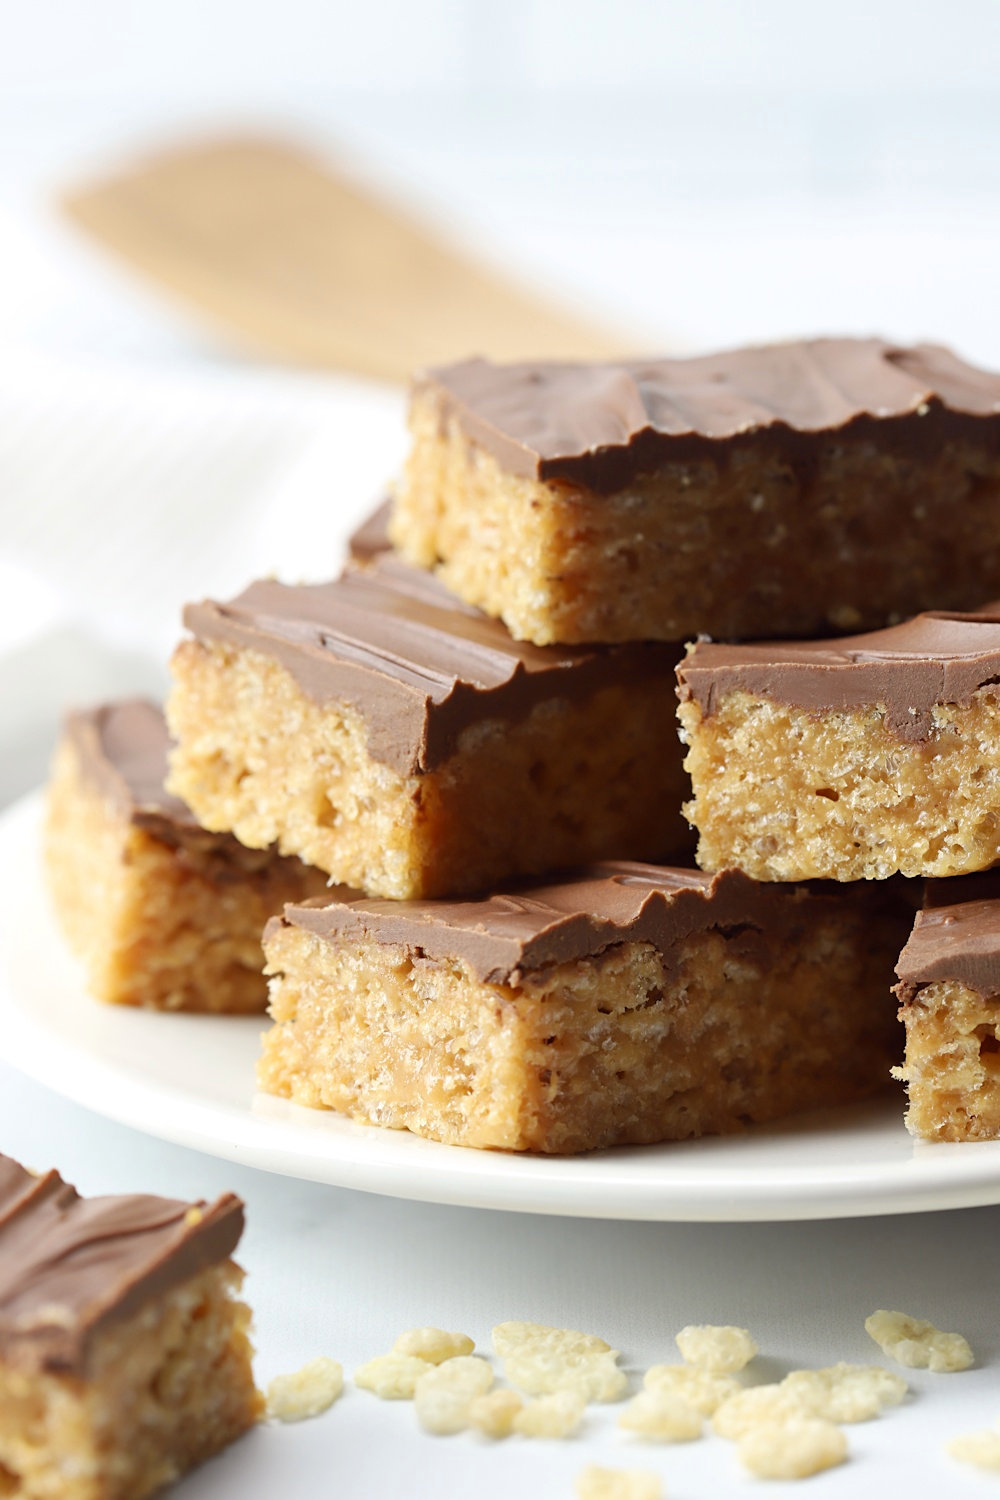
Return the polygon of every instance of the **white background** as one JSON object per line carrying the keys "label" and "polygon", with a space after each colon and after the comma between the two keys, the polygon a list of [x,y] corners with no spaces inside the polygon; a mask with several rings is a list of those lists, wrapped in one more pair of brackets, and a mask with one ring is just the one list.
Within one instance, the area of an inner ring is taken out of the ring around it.
{"label": "white background", "polygon": [[[0,1],[0,799],[41,780],[60,706],[144,682],[158,688],[183,597],[228,592],[270,566],[292,577],[333,571],[343,534],[374,498],[404,451],[399,394],[244,364],[72,236],[51,210],[54,191],[147,146],[213,128],[272,127],[319,146],[486,255],[631,331],[637,347],[700,348],[801,333],[857,331],[952,342],[969,356],[1000,367],[1000,107],[1000,6],[988,0],[952,4],[710,0],[378,1],[374,3],[103,0]],[[165,1146],[86,1114],[0,1066],[0,1147],[40,1167],[56,1163],[86,1191],[152,1188],[189,1196],[235,1187],[249,1202],[248,1292],[256,1309],[262,1378],[325,1351],[351,1365],[385,1348],[400,1328],[425,1321],[463,1328],[483,1342],[494,1320],[524,1316],[601,1332],[638,1368],[671,1357],[671,1334],[688,1320],[734,1320],[755,1330],[769,1357],[762,1379],[799,1364],[871,1357],[861,1321],[877,1305],[900,1305],[972,1336],[982,1368],[961,1377],[918,1377],[919,1399],[885,1421],[849,1432],[856,1460],[811,1484],[817,1496],[984,1494],[983,1481],[942,1456],[944,1436],[1000,1417],[996,1210],[805,1226],[651,1226],[548,1220],[405,1204],[278,1179]],[[262,1431],[184,1485],[185,1496],[428,1496],[571,1495],[572,1476],[588,1457],[656,1468],[679,1499],[741,1494],[747,1485],[721,1442],[636,1452],[616,1440],[608,1411],[574,1445],[483,1445],[416,1434],[410,1412],[352,1391],[330,1415],[305,1427]]]}

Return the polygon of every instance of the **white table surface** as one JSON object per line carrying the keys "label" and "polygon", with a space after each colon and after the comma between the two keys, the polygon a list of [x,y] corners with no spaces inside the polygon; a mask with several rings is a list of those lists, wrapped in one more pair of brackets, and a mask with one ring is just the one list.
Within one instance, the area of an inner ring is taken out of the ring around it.
{"label": "white table surface", "polygon": [[[487,1351],[491,1327],[500,1320],[523,1318],[599,1333],[623,1351],[623,1363],[636,1377],[651,1363],[674,1360],[673,1334],[687,1322],[736,1322],[752,1329],[763,1351],[753,1367],[755,1380],[776,1379],[792,1367],[881,1358],[863,1330],[864,1317],[878,1306],[898,1307],[968,1334],[980,1362],[974,1370],[950,1376],[915,1372],[907,1405],[874,1422],[847,1429],[852,1455],[849,1465],[811,1481],[810,1494],[861,1497],[984,1493],[982,1477],[955,1464],[941,1449],[948,1436],[992,1423],[1000,1414],[996,1257],[1000,1208],[893,1218],[783,1225],[660,1225],[559,1219],[429,1206],[303,1183],[214,1160],[106,1122],[0,1065],[0,1148],[38,1168],[55,1164],[86,1193],[138,1190],[206,1197],[234,1188],[247,1202],[248,1229],[240,1254],[255,1315],[258,1379],[263,1382],[322,1353],[340,1360],[348,1374],[410,1326],[429,1324],[466,1331]],[[296,1426],[266,1425],[186,1481],[178,1492],[188,1500],[269,1500],[329,1493],[351,1500],[380,1495],[448,1500],[468,1495],[572,1497],[574,1476],[586,1462],[649,1468],[659,1473],[672,1500],[742,1495],[748,1483],[730,1445],[715,1437],[689,1445],[641,1445],[616,1433],[614,1406],[592,1406],[581,1435],[563,1443],[515,1439],[492,1446],[467,1434],[439,1439],[420,1432],[409,1403],[383,1403],[347,1383],[344,1396],[327,1415]],[[755,1482],[762,1495],[784,1489]]]}

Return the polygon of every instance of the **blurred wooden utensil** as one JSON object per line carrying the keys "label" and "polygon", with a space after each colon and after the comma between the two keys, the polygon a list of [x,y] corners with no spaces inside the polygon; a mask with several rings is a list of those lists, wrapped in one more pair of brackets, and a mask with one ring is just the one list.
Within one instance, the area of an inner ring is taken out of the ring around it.
{"label": "blurred wooden utensil", "polygon": [[151,158],[122,175],[67,193],[62,204],[74,223],[192,306],[208,321],[248,349],[287,362],[397,380],[406,378],[415,367],[481,353],[498,359],[528,357],[597,358],[621,352],[623,341],[501,277],[294,145],[264,139],[234,138],[188,146]]}

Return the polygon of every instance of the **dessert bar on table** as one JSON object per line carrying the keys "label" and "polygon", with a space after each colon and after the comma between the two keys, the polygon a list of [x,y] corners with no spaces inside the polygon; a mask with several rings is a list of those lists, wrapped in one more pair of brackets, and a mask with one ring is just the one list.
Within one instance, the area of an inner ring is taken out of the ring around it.
{"label": "dessert bar on table", "polygon": [[877,888],[761,885],[733,871],[719,876],[631,863],[608,863],[563,880],[471,901],[393,902],[356,896],[289,908],[265,932],[274,1026],[265,1034],[259,1086],[307,1106],[335,1108],[361,1121],[406,1129],[453,1144],[559,1153],[725,1132],[805,1108],[856,1100],[883,1086],[899,1052],[891,989],[893,965],[912,921],[912,899],[896,882]]}
{"label": "dessert bar on table", "polygon": [[757,638],[876,628],[925,608],[968,609],[1000,593],[1000,376],[975,369],[947,350],[930,345],[902,348],[874,339],[820,339],[684,359],[645,359],[612,364],[492,363],[477,359],[429,371],[415,382],[411,413],[413,448],[394,499],[393,541],[412,563],[433,568],[457,595],[503,619],[515,636],[539,643],[713,637]]}
{"label": "dessert bar on table", "polygon": [[955,1141],[1000,1138],[1000,872],[964,878],[928,883],[924,909],[918,912],[911,935],[898,961],[896,990],[906,1034],[905,1062],[894,1074],[908,1085],[907,1128],[923,1138]]}
{"label": "dessert bar on table", "polygon": [[434,578],[376,550],[365,569],[353,568],[331,583],[295,586],[258,581],[232,602],[189,606],[184,619],[192,634],[175,652],[168,718],[176,741],[169,783],[208,828],[231,831],[251,848],[276,844],[348,885],[396,900],[482,890],[503,881],[605,857],[666,858],[691,845],[680,811],[686,785],[676,733],[674,668],[682,647],[659,642],[603,647],[543,649],[514,641],[501,624],[451,598]]}
{"label": "dessert bar on table", "polygon": [[880,879],[895,873],[941,877],[980,871],[1000,860],[1000,607],[973,614],[927,613],[890,629],[840,640],[732,645],[698,642],[678,669],[681,720],[690,749],[686,761],[695,795],[685,810],[699,832],[698,861],[704,868],[738,867],[758,880]]}
{"label": "dessert bar on table", "polygon": [[169,744],[160,708],[141,700],[128,700],[69,715],[56,756],[48,796],[46,847],[47,875],[56,914],[71,945],[85,960],[90,988],[103,1001],[167,1010],[230,1012],[264,1011],[266,994],[260,938],[264,923],[288,902],[305,900],[326,890],[324,874],[274,852],[248,850],[230,835],[206,833],[183,802],[163,790]]}
{"label": "dessert bar on table", "polygon": [[262,1405],[251,1374],[248,1307],[237,1297],[243,1274],[231,1258],[243,1228],[242,1204],[230,1194],[209,1205],[140,1195],[83,1199],[54,1172],[36,1176],[0,1155],[0,1494],[31,1500],[142,1500],[227,1445],[258,1420]]}

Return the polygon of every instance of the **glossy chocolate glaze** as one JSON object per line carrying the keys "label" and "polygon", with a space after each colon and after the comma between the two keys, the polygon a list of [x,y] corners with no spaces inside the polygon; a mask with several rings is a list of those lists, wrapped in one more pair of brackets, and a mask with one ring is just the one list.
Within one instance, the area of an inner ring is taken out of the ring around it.
{"label": "glossy chocolate glaze", "polygon": [[[265,930],[265,942],[282,924],[307,930],[326,940],[400,945],[412,953],[435,960],[462,960],[483,983],[517,984],[528,974],[551,965],[597,955],[612,945],[627,942],[651,943],[666,956],[691,933],[720,928],[738,938],[759,963],[766,960],[767,947],[790,938],[790,933],[856,900],[855,891],[823,886],[760,884],[734,870],[712,875],[693,870],[617,861],[592,865],[571,878],[543,885],[522,887],[477,900],[393,902],[346,894],[332,902],[288,906]],[[895,890],[886,897],[867,894],[873,911],[896,899]]]}
{"label": "glossy chocolate glaze", "polygon": [[69,1373],[86,1377],[95,1337],[106,1326],[123,1320],[208,1267],[224,1262],[237,1246],[244,1224],[241,1200],[228,1193],[211,1206],[144,1195],[83,1198],[54,1171],[35,1177],[8,1157],[0,1156],[0,1361],[27,1370]]}
{"label": "glossy chocolate glaze", "polygon": [[[903,1003],[909,1003],[923,987],[936,981],[957,981],[985,996],[1000,996],[1000,899],[962,899],[956,894],[955,904],[929,906],[917,914],[912,933],[900,956],[896,971],[899,982],[895,991]],[[955,878],[942,883],[954,889],[960,882]]]}
{"label": "glossy chocolate glaze", "polygon": [[436,401],[443,419],[453,418],[467,437],[491,452],[509,473],[541,480],[563,480],[609,494],[664,462],[723,458],[727,446],[763,438],[806,454],[819,435],[865,436],[885,445],[899,441],[918,449],[971,429],[1000,449],[1000,376],[971,367],[946,348],[930,345],[901,348],[877,339],[819,339],[729,351],[691,359],[647,359],[612,364],[524,363],[497,366],[481,358],[434,369],[416,379],[415,394]]}
{"label": "glossy chocolate glaze", "polygon": [[978,689],[1000,678],[1000,606],[992,604],[975,613],[928,612],[891,628],[836,640],[730,645],[699,641],[677,668],[680,699],[697,701],[706,717],[711,717],[723,697],[738,691],[816,713],[858,710],[884,705],[886,726],[903,741],[922,742],[930,736],[935,705],[967,706]]}
{"label": "glossy chocolate glaze", "polygon": [[65,734],[75,751],[81,775],[129,821],[175,851],[195,872],[214,883],[242,880],[267,867],[276,857],[271,850],[248,850],[230,833],[214,833],[202,828],[184,802],[164,789],[170,741],[162,710],[152,702],[134,698],[71,713],[66,719]]}
{"label": "glossy chocolate glaze", "polygon": [[187,607],[184,622],[199,640],[225,642],[277,660],[291,673],[302,690],[320,704],[343,703],[355,709],[367,723],[369,755],[408,777],[437,768],[455,752],[464,729],[492,721],[518,723],[538,705],[560,699],[582,700],[607,685],[633,681],[646,689],[669,682],[681,648],[671,643],[641,643],[604,647],[540,647],[514,640],[501,623],[454,599],[432,575],[406,565],[390,553],[368,550],[369,567],[349,569],[334,582],[291,587],[269,579],[256,582],[229,604],[208,601]]}

